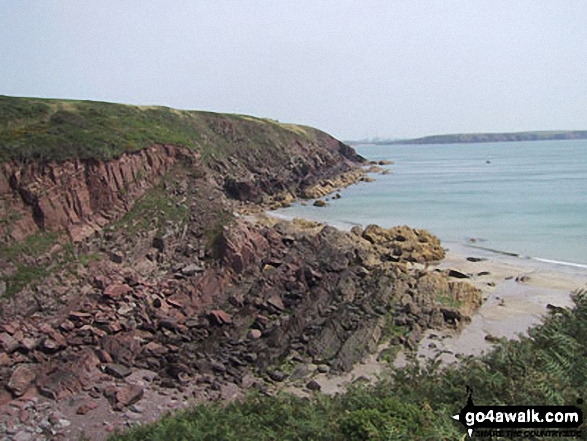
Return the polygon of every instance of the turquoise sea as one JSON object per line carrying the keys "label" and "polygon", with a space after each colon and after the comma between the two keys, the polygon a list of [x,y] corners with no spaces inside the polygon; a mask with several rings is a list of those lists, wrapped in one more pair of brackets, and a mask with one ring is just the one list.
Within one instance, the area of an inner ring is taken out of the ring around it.
{"label": "turquoise sea", "polygon": [[370,160],[392,160],[395,164],[383,166],[391,171],[388,175],[373,174],[375,182],[358,184],[343,190],[341,199],[328,201],[329,205],[323,208],[299,204],[277,211],[277,215],[289,218],[300,217],[324,221],[343,228],[358,224],[365,226],[372,223],[387,227],[402,225],[427,229],[438,236],[447,247],[480,247],[519,255],[521,259],[526,258],[579,268],[587,268],[587,140],[582,140],[426,145],[356,146],[357,152]]}

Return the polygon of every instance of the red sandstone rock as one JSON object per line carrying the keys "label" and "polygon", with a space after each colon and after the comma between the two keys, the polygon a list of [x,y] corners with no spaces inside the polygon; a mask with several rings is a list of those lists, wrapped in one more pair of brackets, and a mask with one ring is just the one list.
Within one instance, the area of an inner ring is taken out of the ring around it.
{"label": "red sandstone rock", "polygon": [[80,415],[84,415],[95,409],[99,407],[99,403],[95,401],[88,401],[79,406],[76,411],[76,414]]}
{"label": "red sandstone rock", "polygon": [[11,353],[15,351],[20,345],[17,340],[12,337],[12,336],[5,332],[0,334],[0,345],[5,352],[7,353]]}
{"label": "red sandstone rock", "polygon": [[127,294],[133,290],[129,285],[125,284],[112,284],[104,289],[103,294],[108,297],[114,299],[119,299]]}
{"label": "red sandstone rock", "polygon": [[215,320],[216,324],[221,325],[226,324],[230,324],[232,323],[232,319],[229,314],[221,310],[214,310],[210,312],[211,317]]}
{"label": "red sandstone rock", "polygon": [[7,385],[8,389],[17,397],[22,396],[32,384],[36,377],[36,375],[33,370],[29,367],[25,365],[19,365],[13,372]]}
{"label": "red sandstone rock", "polygon": [[107,217],[118,217],[130,208],[127,200],[135,200],[151,186],[155,179],[163,175],[178,159],[181,155],[196,157],[185,149],[168,146],[153,146],[140,151],[123,154],[120,158],[109,161],[73,160],[63,162],[37,163],[32,162],[26,164],[11,162],[0,164],[0,206],[9,205],[13,211],[21,215],[9,224],[0,224],[0,235],[8,235],[20,242],[29,235],[41,229],[48,231],[67,231],[74,240],[78,241],[92,234],[108,221]]}

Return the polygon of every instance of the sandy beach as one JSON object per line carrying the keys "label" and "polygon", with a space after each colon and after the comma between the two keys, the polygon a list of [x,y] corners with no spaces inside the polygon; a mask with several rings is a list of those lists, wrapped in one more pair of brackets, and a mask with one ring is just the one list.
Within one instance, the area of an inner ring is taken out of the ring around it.
{"label": "sandy beach", "polygon": [[[506,256],[487,257],[489,253],[472,248],[468,250],[463,247],[456,252],[449,251],[446,258],[436,267],[440,269],[453,269],[471,276],[468,281],[483,291],[484,302],[470,322],[464,326],[460,333],[427,331],[420,344],[417,357],[422,358],[439,355],[443,362],[455,362],[460,356],[479,355],[490,350],[493,344],[492,340],[503,337],[514,340],[520,334],[525,334],[529,328],[540,323],[541,317],[547,313],[549,304],[556,307],[573,307],[571,293],[576,290],[587,288],[587,270],[576,269]],[[400,356],[395,364],[401,365],[406,358]],[[472,262],[466,258],[471,258],[483,260]]]}
{"label": "sandy beach", "polygon": [[[483,304],[474,315],[470,323],[465,324],[460,332],[449,330],[429,330],[425,332],[415,356],[420,360],[438,357],[444,363],[453,363],[466,356],[479,355],[490,351],[497,338],[515,339],[539,323],[548,310],[547,306],[564,308],[573,306],[571,294],[574,290],[587,289],[587,268],[567,266],[495,253],[482,249],[461,244],[443,244],[447,251],[445,259],[434,265],[429,265],[427,270],[454,270],[467,276],[466,280],[481,290],[483,294]],[[358,381],[373,382],[390,367],[387,362],[378,360],[378,356],[387,346],[383,343],[378,351],[354,366],[352,371],[340,376],[333,376],[326,373],[317,374],[314,378],[320,385],[322,393],[331,394],[342,392],[350,385]],[[400,367],[409,362],[405,352],[399,352],[394,365]],[[307,391],[291,386],[286,390],[299,395],[307,395]],[[422,264],[413,265],[425,268]]]}

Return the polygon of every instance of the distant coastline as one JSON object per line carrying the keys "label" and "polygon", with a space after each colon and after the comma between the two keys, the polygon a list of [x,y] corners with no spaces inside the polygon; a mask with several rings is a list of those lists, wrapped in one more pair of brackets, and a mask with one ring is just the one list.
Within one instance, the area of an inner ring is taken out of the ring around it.
{"label": "distant coastline", "polygon": [[410,139],[384,139],[368,140],[346,141],[349,145],[384,145],[407,144],[444,144],[467,143],[481,143],[506,142],[556,140],[564,140],[587,139],[587,130],[582,131],[536,131],[501,133],[469,133],[457,134],[435,135]]}

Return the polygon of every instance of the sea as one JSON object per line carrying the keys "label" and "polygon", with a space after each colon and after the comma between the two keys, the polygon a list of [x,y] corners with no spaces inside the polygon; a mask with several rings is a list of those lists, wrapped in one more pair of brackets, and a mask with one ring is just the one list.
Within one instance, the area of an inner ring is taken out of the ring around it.
{"label": "sea", "polygon": [[421,145],[357,145],[354,150],[370,161],[393,161],[392,165],[383,165],[389,174],[370,174],[376,181],[356,184],[340,191],[341,199],[328,199],[327,207],[314,207],[311,200],[305,206],[298,202],[288,208],[275,211],[274,215],[289,219],[297,217],[321,221],[346,229],[356,225],[377,224],[384,227],[403,225],[426,229],[439,237],[445,247],[469,254],[474,251],[575,269],[585,275],[587,270],[587,140],[558,140],[550,141]]}

